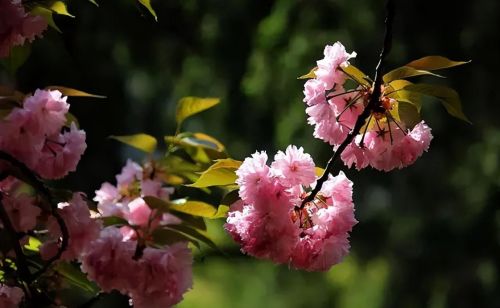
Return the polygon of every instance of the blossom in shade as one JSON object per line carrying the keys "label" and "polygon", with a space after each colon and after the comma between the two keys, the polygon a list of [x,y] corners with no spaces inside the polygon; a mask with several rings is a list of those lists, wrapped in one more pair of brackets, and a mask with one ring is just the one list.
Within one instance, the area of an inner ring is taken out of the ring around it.
{"label": "blossom in shade", "polygon": [[4,284],[0,283],[0,307],[5,308],[15,308],[20,307],[21,302],[24,298],[24,294],[21,288],[17,287],[11,287]]}
{"label": "blossom in shade", "polygon": [[141,308],[158,307],[170,307],[181,301],[185,292],[192,287],[192,256],[190,250],[185,242],[180,242],[163,249],[149,248],[144,249],[143,255],[138,262],[139,272],[139,279],[128,292],[135,307]]}
{"label": "blossom in shade", "polygon": [[42,211],[36,204],[34,198],[26,193],[17,190],[21,187],[22,182],[16,178],[10,176],[0,182],[0,192],[2,195],[2,204],[5,208],[6,211],[15,230],[19,232],[26,232],[35,228],[37,223],[37,219]]}
{"label": "blossom in shade", "polygon": [[12,47],[15,46],[23,45],[26,40],[30,42],[34,40],[36,36],[41,36],[41,34],[47,27],[46,21],[40,16],[34,16],[26,13],[21,0],[0,0],[0,59],[8,56]]}
{"label": "blossom in shade", "polygon": [[[335,177],[330,176],[314,199],[302,206],[302,202],[307,195],[315,179],[313,162],[309,155],[293,146],[289,146],[285,152],[279,152],[268,171],[265,166],[267,157],[263,152],[257,153],[246,159],[237,172],[241,199],[231,205],[225,226],[226,230],[240,246],[243,252],[261,259],[268,259],[278,263],[290,264],[292,267],[312,271],[324,271],[342,260],[349,250],[348,234],[357,222],[354,216],[354,205],[352,199],[352,183],[341,173]],[[297,170],[289,170],[297,162]]]}
{"label": "blossom in shade", "polygon": [[99,237],[92,242],[91,248],[86,251],[80,259],[82,263],[81,268],[83,272],[87,273],[89,278],[97,283],[104,292],[109,292],[112,290],[117,290],[125,294],[135,284],[139,281],[137,276],[139,272],[137,262],[133,259],[136,249],[136,241],[124,241],[119,229],[112,227],[107,227],[102,230]]}
{"label": "blossom in shade", "polygon": [[66,102],[66,98],[58,91],[36,90],[34,95],[27,97],[24,101],[22,108],[18,107],[14,108],[5,118],[0,120],[0,150],[5,151],[23,163],[43,178],[48,179],[57,179],[63,177],[75,169],[86,147],[84,130],[79,130],[73,122],[67,131],[61,132],[65,124],[69,106]]}
{"label": "blossom in shade", "polygon": [[[72,199],[68,202],[58,203],[58,211],[61,217],[64,221],[68,231],[68,246],[62,255],[60,259],[69,261],[77,258],[87,250],[92,241],[96,239],[99,235],[101,227],[100,223],[96,219],[91,219],[89,209],[82,193],[74,193]],[[59,248],[61,233],[60,227],[55,218],[51,216],[47,223],[47,227],[50,234],[57,239],[45,242],[40,249],[42,258],[47,259],[53,257]]]}

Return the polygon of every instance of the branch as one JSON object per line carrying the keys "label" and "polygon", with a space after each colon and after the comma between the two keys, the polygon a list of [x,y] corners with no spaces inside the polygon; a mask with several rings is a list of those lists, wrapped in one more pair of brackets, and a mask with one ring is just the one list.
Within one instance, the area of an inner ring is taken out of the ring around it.
{"label": "branch", "polygon": [[69,233],[66,225],[63,219],[57,210],[57,205],[54,201],[51,193],[49,190],[39,178],[37,174],[35,173],[24,164],[6,152],[0,151],[0,159],[8,162],[18,169],[19,169],[22,175],[31,186],[42,195],[45,200],[50,204],[51,215],[56,219],[62,234],[62,241],[57,254],[48,260],[42,268],[36,272],[26,281],[29,282],[36,280],[41,275],[50,267],[52,263],[59,259],[68,246]]}
{"label": "branch", "polygon": [[6,232],[8,233],[8,240],[15,253],[16,257],[15,262],[19,275],[20,279],[25,283],[29,283],[31,276],[29,269],[28,264],[19,241],[19,237],[17,232],[14,227],[2,202],[3,198],[3,195],[0,191],[0,219]]}
{"label": "branch", "polygon": [[385,59],[392,47],[392,26],[395,13],[393,0],[387,0],[386,7],[385,32],[383,46],[379,57],[379,61],[376,67],[372,93],[370,96],[370,100],[364,110],[357,118],[355,125],[346,138],[340,145],[328,162],[326,167],[321,177],[317,180],[317,184],[311,192],[296,209],[302,209],[309,202],[313,201],[332,171],[334,163],[340,156],[345,149],[353,140],[355,136],[359,134],[360,130],[371,113],[379,104],[381,94],[382,74],[384,69]]}

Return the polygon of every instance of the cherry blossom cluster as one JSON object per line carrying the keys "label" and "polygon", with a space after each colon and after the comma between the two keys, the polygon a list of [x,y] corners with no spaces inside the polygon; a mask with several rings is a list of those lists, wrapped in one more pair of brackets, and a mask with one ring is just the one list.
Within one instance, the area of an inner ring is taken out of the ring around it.
{"label": "cherry blossom cluster", "polygon": [[[349,64],[348,60],[356,56],[355,52],[349,54],[341,43],[337,42],[335,44],[326,46],[324,52],[324,58],[318,61],[315,73],[315,78],[307,80],[304,86],[306,109],[309,124],[314,125],[314,136],[332,145],[335,149],[343,142],[354,127],[357,119],[367,105],[372,93],[372,89],[360,84],[357,88],[348,90],[344,88],[346,82],[350,77],[344,70]],[[341,157],[345,164],[350,167],[354,165],[358,170],[370,166],[379,170],[389,171],[395,168],[402,168],[414,163],[429,147],[432,137],[430,128],[422,121],[410,129],[394,113],[398,101],[383,95],[378,106],[369,117],[365,126],[343,153]]]}
{"label": "cherry blossom cluster", "polygon": [[77,128],[73,121],[69,127],[65,126],[69,105],[66,101],[68,97],[63,97],[59,91],[41,90],[36,90],[34,94],[25,98],[22,106],[16,107],[4,118],[0,120],[0,150],[8,153],[45,179],[57,179],[63,177],[75,169],[86,147],[84,131]]}
{"label": "cherry blossom cluster", "polygon": [[19,307],[24,297],[24,293],[21,288],[15,287],[11,287],[0,283],[0,307],[5,308],[14,308]]}
{"label": "cherry blossom cluster", "polygon": [[357,222],[354,216],[354,206],[352,198],[352,182],[341,172],[336,177],[330,176],[314,200],[302,206],[302,201],[308,194],[311,187],[316,183],[315,166],[311,156],[295,146],[289,146],[285,152],[278,152],[270,166],[266,165],[268,158],[266,152],[257,152],[245,160],[237,171],[237,182],[240,186],[239,195],[241,199],[231,205],[225,228],[236,242],[240,244],[243,252],[261,259],[268,259],[278,263],[290,264],[291,267],[311,271],[325,271],[342,260],[348,253],[350,247],[348,239],[349,233]]}
{"label": "cherry blossom cluster", "polygon": [[120,174],[116,176],[117,186],[105,182],[97,192],[94,200],[98,202],[98,209],[102,217],[119,217],[127,221],[129,225],[120,227],[109,226],[102,229],[98,238],[92,242],[91,247],[81,258],[82,270],[106,292],[116,290],[131,297],[134,307],[169,307],[181,301],[183,295],[192,285],[192,256],[186,242],[178,242],[171,245],[158,245],[154,239],[155,232],[165,226],[182,223],[180,219],[168,213],[164,213],[148,206],[143,197],[152,196],[168,201],[173,189],[168,187],[164,187],[158,173],[154,171],[150,165],[141,166],[129,159]]}
{"label": "cherry blossom cluster", "polygon": [[26,40],[33,41],[36,36],[40,36],[43,31],[47,28],[47,22],[40,16],[34,16],[26,13],[21,0],[0,0],[0,59],[8,56],[12,47],[15,46],[23,45]]}

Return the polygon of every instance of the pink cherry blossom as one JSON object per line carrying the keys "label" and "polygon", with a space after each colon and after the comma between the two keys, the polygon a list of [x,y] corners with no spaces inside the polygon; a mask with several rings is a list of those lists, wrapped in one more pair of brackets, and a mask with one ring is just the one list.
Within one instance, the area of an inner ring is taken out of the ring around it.
{"label": "pink cherry blossom", "polygon": [[236,182],[240,187],[239,194],[242,199],[250,203],[255,200],[254,198],[258,193],[260,189],[266,188],[269,183],[270,169],[266,163],[268,158],[267,154],[264,152],[257,152],[251,155],[253,157],[246,158],[240,167],[236,172],[238,178]]}
{"label": "pink cherry blossom", "polygon": [[[289,263],[292,267],[313,271],[324,271],[342,260],[349,250],[348,234],[357,222],[354,216],[354,205],[352,199],[352,182],[348,180],[342,172],[336,177],[330,176],[314,200],[302,206],[302,201],[310,190],[314,176],[314,164],[308,155],[290,145],[285,153],[278,153],[270,171],[264,171],[267,157],[255,155],[246,159],[237,172],[239,184],[246,188],[246,192],[240,200],[231,205],[225,226],[226,230],[241,247],[242,251],[257,258],[271,260],[277,263]],[[291,179],[283,183],[283,173],[275,170],[289,170],[289,166],[298,161],[302,163],[295,174],[286,175]],[[258,189],[252,188],[255,178],[259,179]],[[262,178],[263,173],[266,177]]]}
{"label": "pink cherry blossom", "polygon": [[350,59],[356,57],[356,53],[352,52],[351,54],[347,53],[344,46],[339,42],[337,42],[332,45],[327,45],[324,50],[324,58],[318,61],[317,62],[318,69],[315,72],[316,78],[324,84],[326,90],[333,89],[334,84],[343,84],[345,80],[346,76],[338,67],[345,67],[349,64],[348,61]]}
{"label": "pink cherry blossom", "polygon": [[66,101],[68,97],[63,97],[61,92],[56,90],[52,91],[37,89],[33,95],[26,98],[23,104],[25,110],[31,113],[32,115],[29,119],[28,123],[26,123],[27,129],[34,134],[51,135],[58,133],[66,121],[66,115],[69,109],[69,105]]}
{"label": "pink cherry blossom", "polygon": [[[77,258],[88,249],[92,241],[96,239],[99,235],[101,227],[97,220],[91,219],[89,209],[82,193],[74,193],[72,199],[68,202],[58,203],[58,212],[63,219],[68,230],[68,246],[61,256],[61,259],[69,261]],[[47,242],[42,245],[41,250],[42,258],[47,259],[51,258],[57,251],[59,244],[59,240],[61,233],[59,225],[54,217],[50,217],[47,223],[47,227],[50,234],[57,240]]]}
{"label": "pink cherry blossom", "polygon": [[39,154],[40,158],[37,164],[31,168],[44,178],[51,179],[56,179],[64,177],[71,171],[75,171],[78,163],[86,148],[85,140],[86,136],[85,131],[77,129],[75,123],[72,123],[69,131],[57,135],[51,136],[47,138],[44,146]]}
{"label": "pink cherry blossom", "polygon": [[144,249],[143,255],[138,263],[140,274],[139,279],[128,292],[135,307],[139,308],[162,307],[170,307],[180,302],[185,292],[192,287],[192,257],[191,252],[186,243],[177,243],[163,249],[149,248]]}
{"label": "pink cherry blossom", "polygon": [[298,148],[292,145],[287,147],[285,153],[280,151],[274,156],[274,161],[271,165],[273,171],[279,179],[280,182],[283,186],[290,187],[301,184],[308,185],[315,181],[316,178],[314,162],[309,154],[305,153],[302,147]]}
{"label": "pink cherry blossom", "polygon": [[22,45],[23,45],[27,39],[30,42],[34,40],[36,36],[41,36],[41,33],[48,27],[46,22],[41,16],[33,16],[25,12],[21,0],[0,0],[0,59],[8,56],[12,47]]}
{"label": "pink cherry blossom", "polygon": [[4,284],[0,283],[0,307],[5,308],[15,308],[20,307],[21,302],[24,298],[24,294],[21,288],[17,287],[11,287]]}
{"label": "pink cherry blossom", "polygon": [[130,224],[138,226],[145,226],[146,228],[152,217],[152,211],[146,203],[143,198],[137,198],[127,204],[129,210],[125,218],[129,221]]}
{"label": "pink cherry blossom", "polygon": [[22,182],[16,178],[10,176],[0,182],[0,192],[2,195],[2,203],[8,215],[15,230],[19,232],[26,232],[35,228],[37,223],[37,219],[42,211],[35,203],[35,199],[26,193],[17,191],[22,186]]}
{"label": "pink cherry blossom", "polygon": [[139,268],[137,262],[133,259],[136,249],[136,241],[124,241],[119,229],[112,227],[107,227],[102,230],[99,237],[93,241],[89,249],[85,252],[81,258],[82,265],[81,266],[82,271],[88,275],[89,279],[95,281],[104,292],[109,292],[112,290],[117,290],[125,294],[129,290],[133,287],[133,285],[139,282]]}

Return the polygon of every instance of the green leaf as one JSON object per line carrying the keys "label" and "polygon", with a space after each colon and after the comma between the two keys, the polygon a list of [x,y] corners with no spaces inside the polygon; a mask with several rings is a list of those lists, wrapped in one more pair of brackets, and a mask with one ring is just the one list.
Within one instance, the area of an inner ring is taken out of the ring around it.
{"label": "green leaf", "polygon": [[340,67],[341,70],[352,79],[358,83],[365,86],[370,87],[371,87],[371,79],[364,73],[363,72],[353,65],[350,64],[346,67]]}
{"label": "green leaf", "polygon": [[83,97],[102,98],[106,98],[106,96],[98,95],[89,93],[79,90],[61,86],[49,86],[45,88],[48,90],[57,90],[63,94],[64,96],[77,97]]}
{"label": "green leaf", "polygon": [[29,12],[33,15],[40,16],[45,19],[48,25],[60,33],[62,33],[62,32],[55,23],[53,17],[53,11],[40,5],[37,5]]}
{"label": "green leaf", "polygon": [[169,229],[155,229],[152,234],[153,242],[160,245],[171,245],[178,242],[183,242],[187,241],[193,243],[200,250],[200,246],[198,242],[192,238],[182,233],[175,230]]}
{"label": "green leaf", "polygon": [[319,68],[315,67],[311,69],[308,73],[297,78],[297,79],[301,80],[299,79],[311,79],[316,77],[315,72],[315,71]]}
{"label": "green leaf", "polygon": [[229,206],[221,204],[218,208],[216,213],[213,217],[213,219],[222,218],[226,218],[230,208],[229,207]]}
{"label": "green leaf", "polygon": [[67,8],[66,4],[62,1],[54,1],[47,7],[51,10],[56,13],[60,15],[63,15],[74,18],[75,16],[70,14],[67,9]]}
{"label": "green leaf", "polygon": [[99,3],[98,5],[97,1],[93,0],[89,0],[89,2],[90,2],[96,6],[99,7]]}
{"label": "green leaf", "polygon": [[172,204],[170,207],[171,210],[187,214],[206,218],[213,219],[217,213],[217,209],[213,206],[207,203],[200,201],[193,201],[188,200],[184,204],[178,205]]}
{"label": "green leaf", "polygon": [[96,294],[100,291],[96,284],[88,280],[85,274],[81,272],[78,268],[66,262],[58,262],[55,266],[55,271],[59,273],[66,281],[77,287],[90,293]]}
{"label": "green leaf", "polygon": [[159,198],[152,196],[145,196],[143,198],[145,202],[151,209],[155,209],[160,211],[161,212],[168,212],[170,209],[170,203]]}
{"label": "green leaf", "polygon": [[425,95],[434,97],[440,100],[449,114],[457,118],[467,122],[471,123],[469,119],[465,115],[462,110],[461,102],[458,93],[454,90],[445,86],[425,84],[412,84],[405,87],[404,90],[420,93]]}
{"label": "green leaf", "polygon": [[425,75],[430,75],[438,77],[444,78],[443,76],[436,74],[426,70],[422,70],[416,69],[412,67],[407,66],[403,66],[395,69],[389,72],[383,76],[383,80],[386,84],[394,80],[402,79],[416,76]]}
{"label": "green leaf", "polygon": [[24,245],[24,249],[29,250],[34,252],[38,252],[39,251],[39,247],[43,244],[37,238],[30,236],[29,237],[28,244]]}
{"label": "green leaf", "polygon": [[220,100],[217,98],[209,98],[189,97],[185,97],[180,100],[177,106],[176,115],[176,121],[178,126],[180,127],[181,123],[187,118],[193,115],[210,108],[220,103]]}
{"label": "green leaf", "polygon": [[103,223],[103,224],[105,227],[109,226],[113,226],[117,225],[121,226],[125,226],[129,225],[127,220],[123,218],[116,216],[105,216],[107,217],[102,217],[100,218]]}
{"label": "green leaf", "polygon": [[182,220],[184,224],[190,225],[195,228],[198,229],[203,230],[207,230],[207,227],[205,223],[204,218],[200,217],[198,217],[183,213],[179,212],[172,212],[171,214],[177,217]]}
{"label": "green leaf", "polygon": [[414,83],[404,80],[395,80],[391,82],[387,88],[387,96],[395,99],[400,102],[404,102],[412,104],[417,108],[418,112],[420,112],[422,104],[422,94],[417,92],[412,92],[403,88]]}
{"label": "green leaf", "polygon": [[76,127],[79,128],[79,123],[76,117],[72,113],[68,112],[66,115],[66,121],[65,126],[67,127],[71,127],[71,124],[74,123],[75,123]]}
{"label": "green leaf", "polygon": [[205,171],[202,173],[196,182],[187,186],[191,187],[200,188],[214,186],[221,186],[234,184],[237,178],[236,174],[236,170],[241,164],[242,162],[231,159],[222,159],[217,161]]}
{"label": "green leaf", "polygon": [[406,128],[410,129],[412,128],[421,121],[421,119],[419,111],[416,107],[415,105],[409,103],[403,102],[399,102],[398,104],[398,108],[397,110],[400,121],[401,121],[405,124]]}
{"label": "green leaf", "polygon": [[31,44],[25,44],[21,46],[15,46],[11,48],[9,56],[5,59],[1,60],[1,63],[5,68],[8,73],[13,76],[17,71],[26,61],[28,59],[31,52]]}
{"label": "green leaf", "polygon": [[453,61],[445,57],[439,56],[427,56],[422,58],[418,59],[406,64],[406,66],[411,67],[418,70],[435,70],[453,67],[469,63],[472,61]]}
{"label": "green leaf", "polygon": [[130,135],[122,136],[110,136],[109,138],[117,140],[123,143],[140,150],[147,153],[153,153],[157,146],[157,140],[153,137],[149,135],[141,133],[141,134]]}
{"label": "green leaf", "polygon": [[326,169],[324,169],[320,167],[315,167],[315,175],[318,177],[322,176],[325,170]]}
{"label": "green leaf", "polygon": [[175,230],[183,233],[194,238],[195,239],[200,241],[206,244],[215,249],[218,249],[214,242],[205,234],[197,230],[191,228],[187,226],[180,224],[182,225],[168,225],[167,228]]}
{"label": "green leaf", "polygon": [[200,147],[214,150],[220,152],[224,151],[225,149],[224,145],[215,138],[203,133],[191,133],[187,132],[185,133],[181,133],[175,136],[165,136],[164,138],[166,143],[173,144],[185,147]]}
{"label": "green leaf", "polygon": [[138,2],[142,4],[150,13],[154,18],[156,22],[158,19],[157,15],[155,11],[152,7],[151,5],[151,1],[149,0],[138,0]]}

